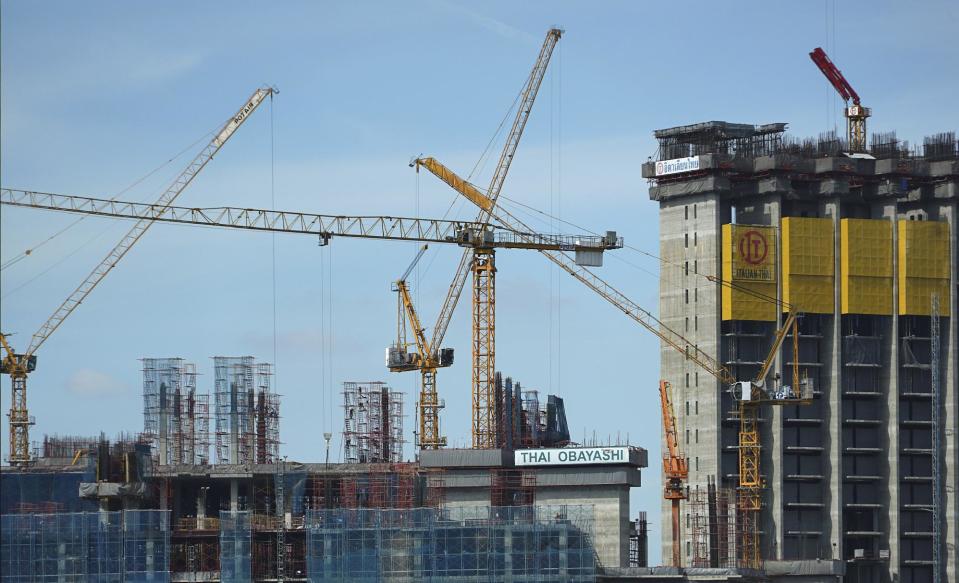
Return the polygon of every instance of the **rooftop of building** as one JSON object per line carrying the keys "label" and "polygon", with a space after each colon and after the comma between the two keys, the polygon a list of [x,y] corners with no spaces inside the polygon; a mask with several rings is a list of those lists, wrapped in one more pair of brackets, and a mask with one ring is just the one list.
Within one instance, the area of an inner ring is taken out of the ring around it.
{"label": "rooftop of building", "polygon": [[654,161],[669,160],[707,154],[721,154],[739,157],[752,157],[776,155],[787,155],[810,158],[830,157],[839,155],[878,158],[896,158],[919,159],[930,161],[959,159],[959,145],[954,131],[940,132],[923,138],[922,145],[911,147],[908,141],[899,139],[895,131],[872,134],[866,153],[850,153],[847,140],[833,131],[821,132],[818,137],[798,138],[787,133],[788,123],[747,124],[722,121],[710,121],[655,130],[654,135],[658,142],[658,149]]}
{"label": "rooftop of building", "polygon": [[782,194],[801,199],[834,196],[856,201],[885,197],[910,202],[931,199],[959,199],[959,142],[954,131],[942,132],[924,138],[921,146],[912,146],[893,132],[873,133],[865,152],[850,152],[846,139],[832,131],[822,133],[816,138],[796,138],[786,133],[787,123],[751,124],[710,121],[657,130],[653,133],[659,144],[656,155],[642,165],[642,176],[650,181],[649,197],[657,201],[707,193],[717,193],[734,197]]}

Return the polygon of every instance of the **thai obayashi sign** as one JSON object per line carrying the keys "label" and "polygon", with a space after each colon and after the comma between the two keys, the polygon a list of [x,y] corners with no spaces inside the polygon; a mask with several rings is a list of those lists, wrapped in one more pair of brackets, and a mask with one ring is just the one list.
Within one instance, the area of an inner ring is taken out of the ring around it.
{"label": "thai obayashi sign", "polygon": [[680,173],[685,172],[698,171],[700,168],[700,160],[699,156],[657,161],[655,164],[655,175],[660,176]]}
{"label": "thai obayashi sign", "polygon": [[514,454],[514,466],[580,465],[598,465],[628,463],[630,459],[628,447],[592,447],[586,448],[533,449],[527,450],[517,450]]}
{"label": "thai obayashi sign", "polygon": [[732,268],[732,280],[739,281],[775,282],[776,244],[776,227],[745,225],[732,225],[731,239],[725,243],[731,246]]}

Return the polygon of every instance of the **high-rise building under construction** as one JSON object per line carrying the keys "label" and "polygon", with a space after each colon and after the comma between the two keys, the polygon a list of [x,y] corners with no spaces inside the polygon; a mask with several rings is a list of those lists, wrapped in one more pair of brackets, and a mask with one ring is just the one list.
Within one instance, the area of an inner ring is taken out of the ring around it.
{"label": "high-rise building under construction", "polygon": [[[659,203],[661,274],[660,315],[663,323],[727,368],[738,381],[752,380],[760,369],[775,335],[790,310],[802,313],[798,326],[799,373],[811,381],[815,392],[811,404],[761,408],[759,425],[763,503],[758,522],[762,555],[770,568],[776,563],[812,575],[846,575],[851,581],[955,581],[959,549],[959,490],[957,322],[957,213],[959,209],[959,151],[954,133],[934,135],[912,150],[892,134],[873,135],[867,153],[849,154],[843,141],[828,133],[812,140],[794,140],[785,134],[786,124],[761,125],[708,122],[656,131],[658,155],[642,167],[650,185],[650,198]],[[700,493],[717,488],[731,494],[739,483],[740,419],[731,389],[669,347],[661,349],[662,378],[672,384],[680,439],[689,458],[690,503],[684,502],[680,549],[684,566],[715,566],[724,554],[715,504],[693,505]],[[765,390],[783,390],[790,382],[794,351],[792,335],[786,337],[769,375]],[[667,525],[662,534],[664,560],[671,555],[671,532]],[[669,516],[669,501],[663,501],[663,516]]]}

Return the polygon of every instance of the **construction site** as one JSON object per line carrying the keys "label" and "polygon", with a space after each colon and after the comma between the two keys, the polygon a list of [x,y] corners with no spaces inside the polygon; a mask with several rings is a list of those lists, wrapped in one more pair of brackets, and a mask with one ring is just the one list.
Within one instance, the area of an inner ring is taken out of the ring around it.
{"label": "construction site", "polygon": [[[499,197],[563,30],[550,28],[519,94],[489,184],[478,187],[433,157],[417,156],[409,165],[470,203],[475,220],[332,215],[241,207],[195,208],[175,205],[178,196],[276,89],[259,87],[153,204],[3,187],[0,205],[126,220],[134,225],[23,347],[4,330],[1,371],[11,379],[7,463],[0,470],[0,574],[8,581],[513,581],[517,582],[676,581],[956,583],[959,560],[959,328],[953,315],[959,307],[959,142],[948,128],[911,146],[894,132],[866,133],[871,111],[821,48],[808,55],[844,102],[845,133],[827,131],[814,138],[794,138],[785,124],[706,121],[652,131],[658,150],[637,168],[648,184],[648,209],[658,206],[659,305],[646,309],[599,275],[606,255],[629,248],[617,232],[543,233],[500,204]],[[116,435],[33,435],[26,381],[40,365],[38,350],[154,224],[163,224],[311,236],[323,247],[341,238],[410,242],[423,245],[390,287],[396,318],[380,379],[337,378],[336,429],[325,427],[308,460],[285,456],[284,405],[274,363],[252,356],[141,356],[142,422]],[[646,386],[629,406],[658,406],[660,478],[641,477],[657,444],[575,437],[569,427],[588,423],[546,384],[515,379],[496,363],[496,254],[533,250],[659,341],[659,398]],[[410,281],[430,245],[462,247],[461,258],[435,320],[425,325]],[[455,447],[444,433],[443,369],[470,363],[470,445]],[[468,357],[457,361],[445,338],[459,300],[468,286],[471,343]],[[630,493],[641,487],[661,492],[661,511],[631,506]],[[393,379],[416,377],[414,395]],[[662,525],[650,550],[649,523]]]}

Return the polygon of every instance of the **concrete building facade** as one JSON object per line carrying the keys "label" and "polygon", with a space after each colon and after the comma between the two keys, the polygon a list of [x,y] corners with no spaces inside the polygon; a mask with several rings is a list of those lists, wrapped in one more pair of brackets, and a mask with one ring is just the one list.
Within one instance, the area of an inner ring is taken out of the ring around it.
{"label": "concrete building facade", "polygon": [[[661,147],[656,160],[643,164],[643,176],[651,181],[650,198],[660,205],[660,316],[664,324],[724,365],[739,380],[752,380],[789,308],[800,311],[798,347],[800,374],[813,382],[815,396],[809,406],[766,407],[761,414],[762,472],[766,484],[761,522],[763,556],[770,560],[822,564],[852,580],[930,582],[937,567],[944,581],[957,581],[957,413],[959,409],[956,309],[957,254],[956,227],[959,193],[959,157],[954,133],[927,138],[922,151],[910,151],[890,135],[874,136],[870,154],[847,155],[840,141],[825,135],[817,141],[794,142],[784,134],[786,124],[753,125],[712,122],[655,131]],[[704,489],[712,479],[720,488],[736,488],[739,479],[737,405],[727,387],[665,345],[661,353],[661,375],[672,384],[680,438],[689,460],[691,490]],[[685,506],[682,530],[684,566],[695,566],[694,518]],[[792,364],[792,338],[788,336],[771,372],[787,385]],[[663,558],[670,557],[671,532],[663,530]],[[723,277],[721,286],[705,276]]]}

